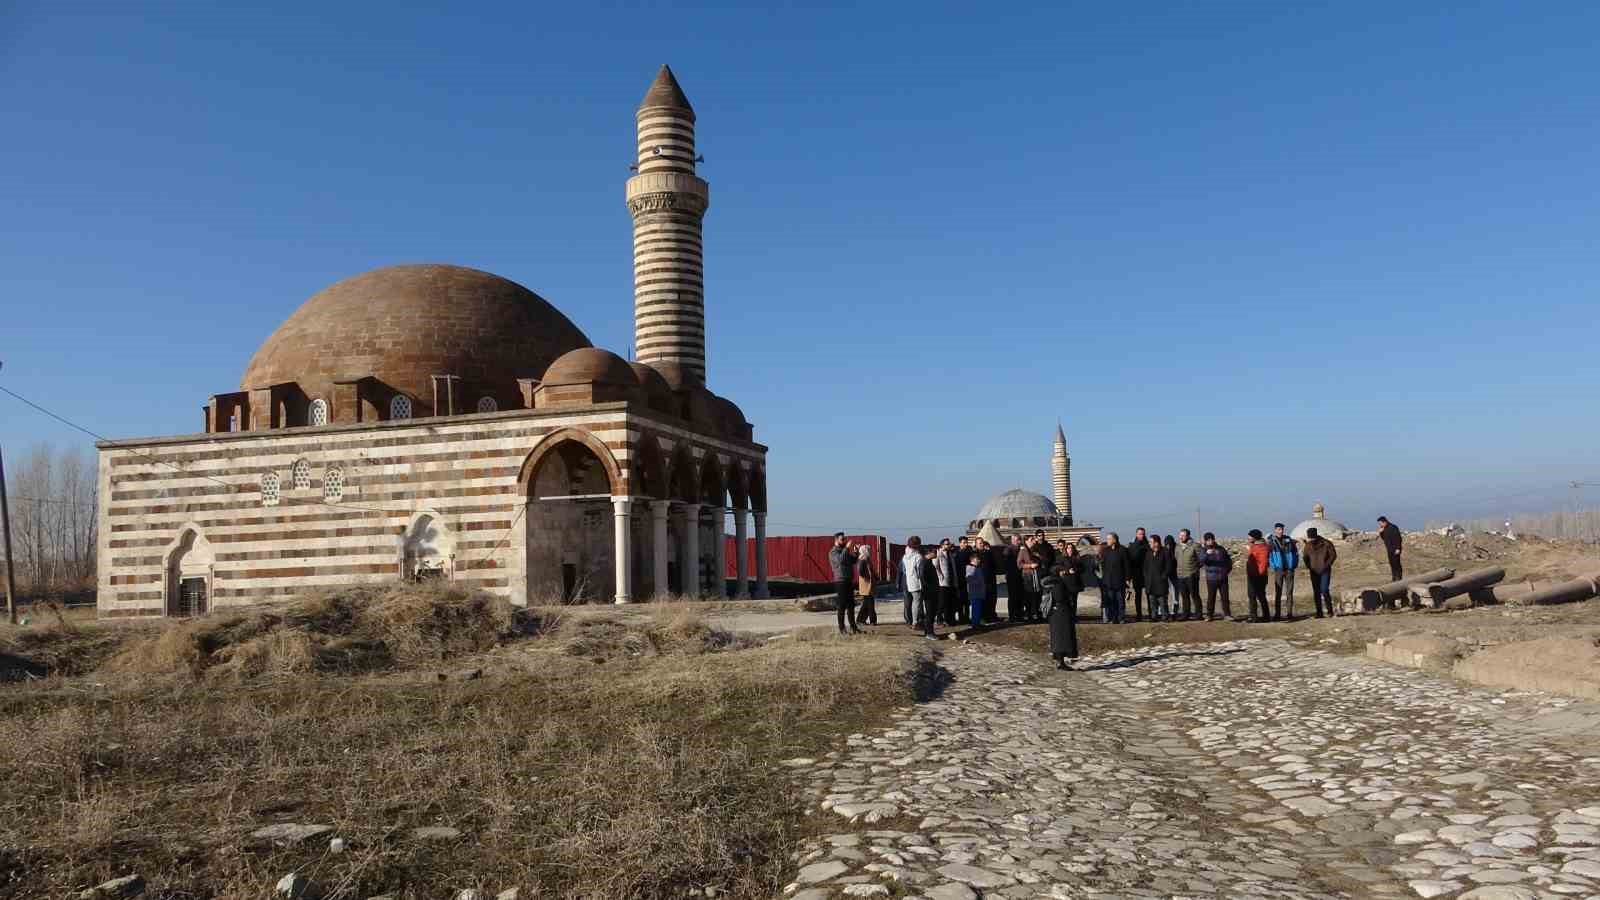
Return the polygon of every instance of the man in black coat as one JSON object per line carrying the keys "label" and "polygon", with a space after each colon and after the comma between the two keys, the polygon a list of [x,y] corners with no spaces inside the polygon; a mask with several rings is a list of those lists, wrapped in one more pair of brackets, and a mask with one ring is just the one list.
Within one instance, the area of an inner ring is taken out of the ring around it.
{"label": "man in black coat", "polygon": [[1403,570],[1401,557],[1403,540],[1400,530],[1383,515],[1377,518],[1378,527],[1378,534],[1386,550],[1386,554],[1391,571],[1391,581],[1399,582],[1403,577]]}
{"label": "man in black coat", "polygon": [[1132,568],[1128,549],[1121,544],[1117,533],[1111,531],[1099,553],[1099,570],[1102,612],[1102,621],[1111,624],[1121,624],[1125,623],[1124,599]]}
{"label": "man in black coat", "polygon": [[1148,540],[1145,527],[1138,527],[1135,531],[1133,540],[1127,547],[1130,565],[1130,578],[1132,590],[1132,597],[1135,609],[1135,618],[1140,620],[1144,619],[1144,597],[1146,586],[1144,567],[1145,559],[1149,551]]}

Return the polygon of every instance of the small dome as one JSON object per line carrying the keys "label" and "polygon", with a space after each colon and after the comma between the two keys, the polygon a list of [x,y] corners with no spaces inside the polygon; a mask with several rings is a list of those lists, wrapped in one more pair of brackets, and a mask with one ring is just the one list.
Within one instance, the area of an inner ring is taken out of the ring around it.
{"label": "small dome", "polygon": [[545,372],[540,385],[603,384],[630,387],[639,387],[639,377],[629,363],[616,354],[599,348],[587,347],[570,351],[556,359]]}
{"label": "small dome", "polygon": [[1316,528],[1320,537],[1336,539],[1342,538],[1351,531],[1343,523],[1326,518],[1324,505],[1319,502],[1313,505],[1312,518],[1302,521],[1291,530],[1290,536],[1296,540],[1306,540],[1306,533],[1309,528]]}
{"label": "small dome", "polygon": [[428,264],[383,267],[337,282],[306,300],[263,342],[250,361],[240,382],[243,390],[293,382],[311,398],[331,397],[335,381],[369,375],[412,398],[432,398],[434,374],[456,375],[482,390],[515,391],[516,379],[536,376],[561,354],[590,344],[584,334],[558,310],[530,290],[497,275],[459,266]]}
{"label": "small dome", "polygon": [[747,421],[739,407],[730,400],[721,396],[713,395],[712,404],[722,421],[732,428],[736,428],[745,425]]}
{"label": "small dome", "polygon": [[976,518],[980,520],[986,520],[1020,518],[1030,520],[1034,517],[1056,517],[1060,514],[1053,501],[1044,495],[1019,489],[1013,489],[996,495],[988,500],[980,509]]}
{"label": "small dome", "polygon": [[677,415],[681,414],[678,401],[669,385],[660,373],[649,365],[639,362],[628,363],[643,388],[648,405],[653,409]]}

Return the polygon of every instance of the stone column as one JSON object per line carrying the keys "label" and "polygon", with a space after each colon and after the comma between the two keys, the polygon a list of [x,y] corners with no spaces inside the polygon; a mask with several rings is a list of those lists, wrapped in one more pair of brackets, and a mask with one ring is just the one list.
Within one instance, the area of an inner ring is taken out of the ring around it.
{"label": "stone column", "polygon": [[726,508],[719,506],[711,507],[712,519],[712,537],[713,543],[712,564],[714,572],[712,580],[712,594],[715,599],[722,600],[727,598],[725,574],[726,570],[726,549],[725,526]]}
{"label": "stone column", "polygon": [[652,527],[653,571],[656,595],[664,595],[669,592],[668,573],[669,548],[668,543],[668,518],[670,501],[663,499],[651,501]]}
{"label": "stone column", "polygon": [[754,596],[758,599],[767,599],[769,595],[766,538],[766,512],[757,510],[754,514],[755,532],[755,553],[756,583]]}
{"label": "stone column", "polygon": [[734,594],[737,598],[748,599],[750,595],[748,579],[747,510],[740,508],[733,509],[735,538],[734,549],[736,556],[735,562],[736,578]]}
{"label": "stone column", "polygon": [[683,504],[685,534],[683,546],[682,583],[684,597],[698,598],[702,592],[699,565],[699,516],[701,508],[700,504]]}
{"label": "stone column", "polygon": [[615,604],[625,604],[631,602],[633,590],[632,580],[631,511],[632,497],[614,496],[612,500],[614,507],[614,562],[616,586]]}

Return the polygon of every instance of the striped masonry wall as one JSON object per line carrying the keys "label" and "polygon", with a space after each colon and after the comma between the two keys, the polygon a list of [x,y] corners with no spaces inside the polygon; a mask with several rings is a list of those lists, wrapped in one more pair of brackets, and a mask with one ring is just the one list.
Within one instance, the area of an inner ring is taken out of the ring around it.
{"label": "striped masonry wall", "polygon": [[697,176],[693,111],[673,106],[649,106],[639,109],[637,135],[638,174],[627,181],[626,198],[634,225],[635,343],[637,359],[650,364],[665,364],[663,372],[680,371],[683,380],[673,387],[705,385],[705,330],[702,243],[702,220],[709,203],[709,185]]}
{"label": "striped masonry wall", "polygon": [[[631,412],[627,404],[617,402],[567,414],[525,410],[464,416],[110,442],[99,444],[99,612],[106,617],[163,615],[172,585],[169,564],[176,554],[184,560],[185,574],[209,574],[211,609],[285,598],[308,586],[392,582],[400,577],[402,535],[423,515],[441,522],[454,560],[452,579],[526,603],[526,517],[517,515],[526,492],[520,481],[525,465],[541,443],[585,433],[609,452],[624,493],[631,493],[630,463],[642,434],[660,442],[666,459],[679,442],[688,444],[697,466],[710,453],[725,465],[761,465],[765,448],[735,445]],[[278,480],[277,505],[265,505],[265,478]],[[648,504],[635,504],[634,515],[648,522]],[[341,486],[337,497],[324,497],[330,481]]]}

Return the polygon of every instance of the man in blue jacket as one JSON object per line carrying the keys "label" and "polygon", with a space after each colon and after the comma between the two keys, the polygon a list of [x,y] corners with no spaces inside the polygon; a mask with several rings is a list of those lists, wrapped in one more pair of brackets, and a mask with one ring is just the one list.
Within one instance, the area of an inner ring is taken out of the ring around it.
{"label": "man in blue jacket", "polygon": [[1299,561],[1299,550],[1297,542],[1286,534],[1284,523],[1275,523],[1273,535],[1268,539],[1269,551],[1269,565],[1274,587],[1274,609],[1272,620],[1293,619],[1293,601],[1295,574]]}

